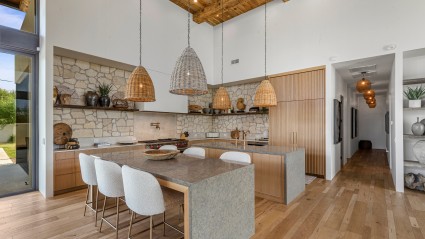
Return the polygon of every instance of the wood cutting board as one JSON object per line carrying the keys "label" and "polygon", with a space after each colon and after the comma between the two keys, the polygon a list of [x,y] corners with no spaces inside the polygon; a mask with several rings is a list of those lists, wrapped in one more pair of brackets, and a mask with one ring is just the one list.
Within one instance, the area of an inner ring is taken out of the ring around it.
{"label": "wood cutting board", "polygon": [[68,142],[71,137],[72,139],[72,130],[70,126],[64,123],[58,123],[54,125],[54,144],[60,145],[64,145]]}

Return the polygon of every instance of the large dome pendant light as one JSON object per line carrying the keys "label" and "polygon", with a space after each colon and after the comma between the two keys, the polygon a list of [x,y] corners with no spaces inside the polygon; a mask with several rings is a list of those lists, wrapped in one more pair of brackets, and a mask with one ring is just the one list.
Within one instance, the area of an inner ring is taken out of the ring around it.
{"label": "large dome pendant light", "polygon": [[188,47],[184,50],[182,54],[178,59],[176,63],[175,67],[171,76],[170,87],[169,92],[173,94],[182,95],[203,95],[208,93],[207,85],[207,81],[203,67],[201,62],[193,48],[191,48],[190,43],[190,0],[188,0]]}
{"label": "large dome pendant light", "polygon": [[[221,28],[222,32],[222,39],[221,59],[221,80],[222,84],[217,91],[215,97],[214,95],[213,104],[213,108],[216,109],[222,110],[226,110],[231,108],[231,104],[229,95],[227,91],[223,86],[224,78],[224,59],[223,61],[224,55],[224,25],[224,19],[222,19]],[[223,2],[223,0],[221,2],[222,18],[224,17]]]}
{"label": "large dome pendant light", "polygon": [[276,106],[277,104],[276,94],[272,85],[268,79],[267,74],[267,1],[265,1],[265,55],[265,78],[261,83],[257,89],[256,92],[254,99],[254,105],[258,107],[267,107]]}
{"label": "large dome pendant light", "polygon": [[356,83],[356,90],[360,93],[365,93],[363,92],[367,91],[371,89],[371,82],[369,80],[365,79],[364,74],[365,76],[366,72],[362,72],[363,77],[362,78],[361,80]]}
{"label": "large dome pendant light", "polygon": [[140,0],[139,9],[139,66],[134,69],[129,78],[127,82],[126,89],[125,97],[127,101],[142,102],[155,102],[155,92],[154,85],[151,78],[146,70],[142,65],[142,0]]}

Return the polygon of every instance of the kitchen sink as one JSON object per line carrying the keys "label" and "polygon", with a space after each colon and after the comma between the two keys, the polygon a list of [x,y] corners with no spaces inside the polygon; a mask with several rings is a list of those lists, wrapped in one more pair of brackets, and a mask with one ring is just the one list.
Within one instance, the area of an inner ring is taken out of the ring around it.
{"label": "kitchen sink", "polygon": [[249,141],[248,140],[247,145],[256,146],[265,146],[268,144],[266,143],[251,141]]}

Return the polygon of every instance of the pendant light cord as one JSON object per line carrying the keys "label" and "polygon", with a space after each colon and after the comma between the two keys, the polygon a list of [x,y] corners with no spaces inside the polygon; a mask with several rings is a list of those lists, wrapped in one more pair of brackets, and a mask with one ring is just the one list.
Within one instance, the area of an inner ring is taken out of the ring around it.
{"label": "pendant light cord", "polygon": [[221,2],[221,21],[222,19],[221,28],[222,47],[221,52],[221,73],[222,87],[224,83],[224,13],[223,0]]}
{"label": "pendant light cord", "polygon": [[139,9],[139,66],[143,65],[142,64],[142,0],[140,0]]}
{"label": "pendant light cord", "polygon": [[188,27],[188,45],[190,48],[190,8],[191,4],[190,0],[188,0],[188,11],[187,9],[188,13],[188,25],[187,23]]}
{"label": "pendant light cord", "polygon": [[265,42],[265,60],[264,58],[265,62],[265,79],[267,79],[267,0],[265,0],[265,5],[264,10],[265,8],[265,15],[264,13],[265,18],[265,22],[264,20],[265,26],[265,37],[264,35]]}

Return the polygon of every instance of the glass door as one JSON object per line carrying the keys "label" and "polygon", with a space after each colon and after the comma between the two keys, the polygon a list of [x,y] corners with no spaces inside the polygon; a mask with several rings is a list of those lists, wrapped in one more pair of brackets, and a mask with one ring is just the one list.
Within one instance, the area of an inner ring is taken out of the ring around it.
{"label": "glass door", "polygon": [[34,56],[20,54],[9,51],[2,51],[0,48],[0,197],[35,190],[35,156],[33,139],[35,139],[33,131],[34,95]]}

